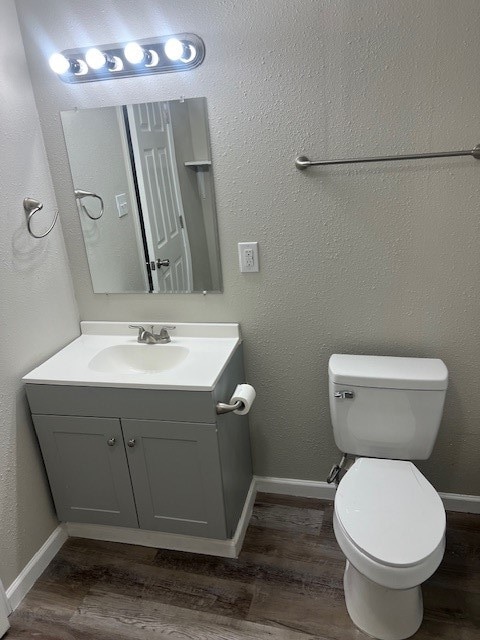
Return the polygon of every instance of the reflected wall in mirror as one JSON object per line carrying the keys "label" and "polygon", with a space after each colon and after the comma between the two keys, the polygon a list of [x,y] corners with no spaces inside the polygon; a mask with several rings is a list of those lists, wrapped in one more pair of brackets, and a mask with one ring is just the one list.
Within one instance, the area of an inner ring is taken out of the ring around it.
{"label": "reflected wall in mirror", "polygon": [[70,166],[94,292],[99,293],[151,292],[166,293],[185,293],[222,290],[222,285],[206,98],[193,98],[182,100],[64,111],[61,115]]}

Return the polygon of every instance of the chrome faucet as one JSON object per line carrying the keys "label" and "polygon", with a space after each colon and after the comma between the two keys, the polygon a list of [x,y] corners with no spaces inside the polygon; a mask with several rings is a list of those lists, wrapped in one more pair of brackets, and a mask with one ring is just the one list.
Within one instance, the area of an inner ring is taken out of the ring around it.
{"label": "chrome faucet", "polygon": [[150,325],[150,331],[146,330],[143,326],[139,325],[129,325],[130,328],[138,329],[138,333],[137,342],[145,344],[165,344],[171,342],[171,338],[168,331],[177,328],[174,326],[162,326],[158,334],[154,333],[154,325]]}

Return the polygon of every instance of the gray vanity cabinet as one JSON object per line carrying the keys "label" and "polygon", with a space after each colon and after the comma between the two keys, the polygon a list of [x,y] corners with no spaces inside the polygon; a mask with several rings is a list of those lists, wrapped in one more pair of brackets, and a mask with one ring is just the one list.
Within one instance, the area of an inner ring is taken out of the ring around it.
{"label": "gray vanity cabinet", "polygon": [[217,415],[215,409],[217,401],[228,401],[237,383],[244,380],[242,347],[238,346],[212,391],[156,390],[129,388],[90,387],[44,384],[27,384],[26,389],[58,516],[61,521],[111,525],[226,540],[234,535],[252,479],[248,416],[229,414]]}
{"label": "gray vanity cabinet", "polygon": [[34,415],[33,417],[59,519],[65,521],[138,527],[137,517],[127,462],[120,421],[112,418],[96,418],[72,416]]}
{"label": "gray vanity cabinet", "polygon": [[122,420],[122,426],[127,449],[128,460],[137,509],[140,528],[145,529],[207,537],[226,538],[221,469],[215,424],[180,423],[145,420]]}

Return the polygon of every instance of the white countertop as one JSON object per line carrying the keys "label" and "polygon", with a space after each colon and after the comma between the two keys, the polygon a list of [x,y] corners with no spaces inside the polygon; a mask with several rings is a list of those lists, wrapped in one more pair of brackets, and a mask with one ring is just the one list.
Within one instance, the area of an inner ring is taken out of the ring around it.
{"label": "white countertop", "polygon": [[138,345],[142,349],[156,349],[163,350],[178,346],[188,349],[188,354],[185,359],[174,367],[164,371],[104,372],[93,369],[90,365],[91,360],[103,350],[116,345],[137,345],[137,333],[134,329],[129,329],[128,324],[141,324],[149,331],[151,322],[133,321],[129,322],[81,322],[82,335],[22,378],[28,384],[44,384],[107,387],[211,391],[225,368],[241,339],[239,325],[235,323],[155,323],[155,328],[165,325],[173,325],[177,327],[170,331],[171,343],[154,345]]}

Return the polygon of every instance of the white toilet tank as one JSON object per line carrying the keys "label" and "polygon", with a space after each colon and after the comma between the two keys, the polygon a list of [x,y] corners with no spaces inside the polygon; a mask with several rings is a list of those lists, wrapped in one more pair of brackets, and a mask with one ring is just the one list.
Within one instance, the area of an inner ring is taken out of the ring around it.
{"label": "white toilet tank", "polygon": [[448,370],[441,359],[333,354],[329,361],[329,397],[332,425],[336,444],[342,452],[360,456],[405,460],[426,459],[431,455],[441,420],[448,381]]}

